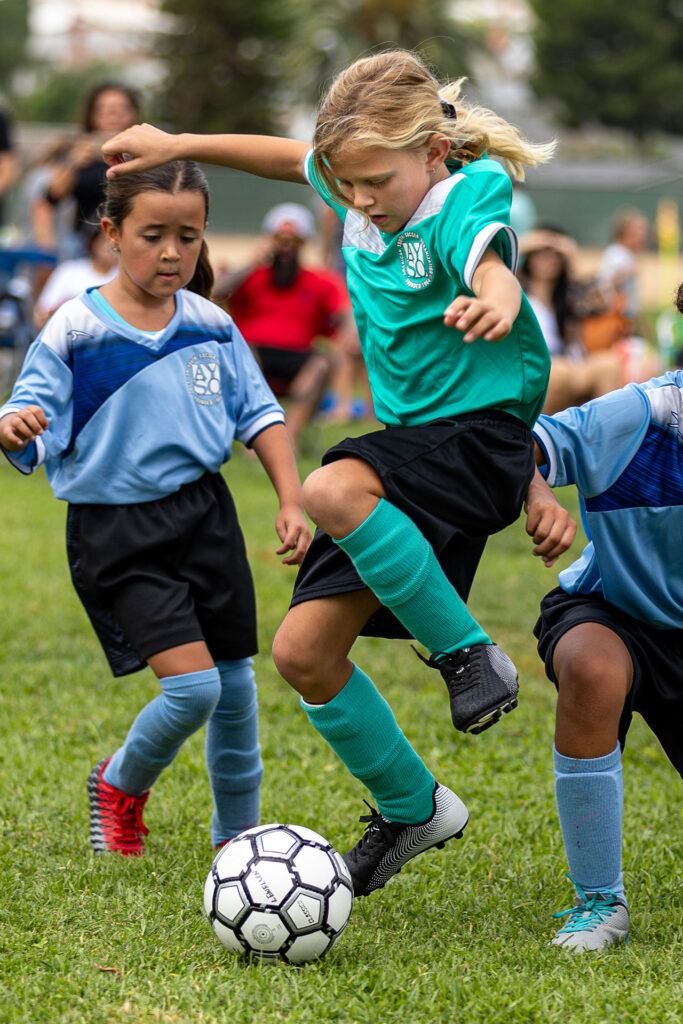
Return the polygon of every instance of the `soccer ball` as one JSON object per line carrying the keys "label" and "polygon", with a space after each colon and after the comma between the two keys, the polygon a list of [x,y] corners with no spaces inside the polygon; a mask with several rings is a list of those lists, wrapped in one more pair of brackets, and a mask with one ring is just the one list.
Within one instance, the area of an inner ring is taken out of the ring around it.
{"label": "soccer ball", "polygon": [[219,851],[208,874],[204,888],[204,908],[214,933],[228,950],[259,960],[282,960],[291,964],[299,964],[325,955],[336,943],[346,926],[352,909],[353,893],[351,876],[342,858],[322,836],[308,828],[297,825],[267,824],[249,829],[234,838]]}

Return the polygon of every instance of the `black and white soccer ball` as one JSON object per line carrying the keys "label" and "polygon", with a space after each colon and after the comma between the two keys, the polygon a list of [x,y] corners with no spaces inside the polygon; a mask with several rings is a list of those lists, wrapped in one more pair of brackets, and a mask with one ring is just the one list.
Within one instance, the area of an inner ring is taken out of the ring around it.
{"label": "black and white soccer ball", "polygon": [[204,889],[204,907],[214,933],[228,950],[259,960],[283,960],[288,963],[299,964],[325,955],[336,943],[349,920],[353,901],[352,879],[342,857],[320,834],[299,825],[266,824],[249,829],[235,837],[218,852],[207,877]]}

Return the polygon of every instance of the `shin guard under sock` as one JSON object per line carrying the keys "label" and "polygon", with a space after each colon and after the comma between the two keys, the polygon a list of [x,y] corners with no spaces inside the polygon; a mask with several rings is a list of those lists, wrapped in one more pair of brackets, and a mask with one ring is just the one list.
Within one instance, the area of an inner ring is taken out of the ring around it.
{"label": "shin guard under sock", "polygon": [[564,844],[571,878],[586,892],[612,891],[625,902],[621,858],[622,836],[623,786],[620,745],[614,751],[601,757],[586,759],[575,759],[562,755],[553,747],[556,798]]}
{"label": "shin guard under sock", "polygon": [[446,652],[479,643],[491,643],[490,639],[469,612],[466,605],[445,575],[430,544],[412,520],[388,501],[382,499],[365,521],[349,535],[335,542],[349,556],[361,578],[418,641],[432,652]]}
{"label": "shin guard under sock", "polygon": [[301,703],[311,723],[337,754],[351,773],[369,789],[383,815],[391,821],[417,823],[426,820],[433,812],[434,777],[411,746],[399,727],[391,709],[367,675],[354,665],[351,676],[345,687],[328,704],[320,705]]}

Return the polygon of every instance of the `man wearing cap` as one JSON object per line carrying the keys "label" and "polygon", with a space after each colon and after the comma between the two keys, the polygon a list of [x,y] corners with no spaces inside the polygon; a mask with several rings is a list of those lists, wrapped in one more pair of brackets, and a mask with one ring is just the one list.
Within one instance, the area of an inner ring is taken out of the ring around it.
{"label": "man wearing cap", "polygon": [[260,362],[265,376],[275,394],[288,397],[287,424],[295,450],[300,430],[315,414],[332,370],[332,358],[314,346],[321,337],[334,338],[352,315],[343,280],[334,272],[324,268],[302,266],[300,259],[303,244],[315,234],[315,219],[306,207],[292,203],[282,203],[270,210],[263,221],[263,230],[267,238],[265,257],[235,274],[228,275],[218,282],[214,297],[227,300],[231,315]]}

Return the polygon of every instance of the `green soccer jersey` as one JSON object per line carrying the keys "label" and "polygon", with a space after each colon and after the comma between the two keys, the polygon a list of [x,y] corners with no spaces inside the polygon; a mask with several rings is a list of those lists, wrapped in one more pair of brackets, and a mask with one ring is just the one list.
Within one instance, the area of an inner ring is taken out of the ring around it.
{"label": "green soccer jersey", "polygon": [[462,333],[443,324],[445,308],[460,294],[472,295],[472,276],[487,247],[491,247],[514,273],[517,266],[517,240],[508,223],[512,191],[510,179],[500,164],[485,158],[459,168],[430,189],[405,227],[394,235],[384,234],[356,211],[345,208],[333,200],[315,172],[310,152],[304,165],[309,182],[344,221],[343,251],[347,266],[347,280],[378,419],[389,425],[415,425],[484,408],[495,408],[515,415],[532,426],[542,409],[551,363],[546,343],[526,297],[509,335],[503,341],[464,343]]}

